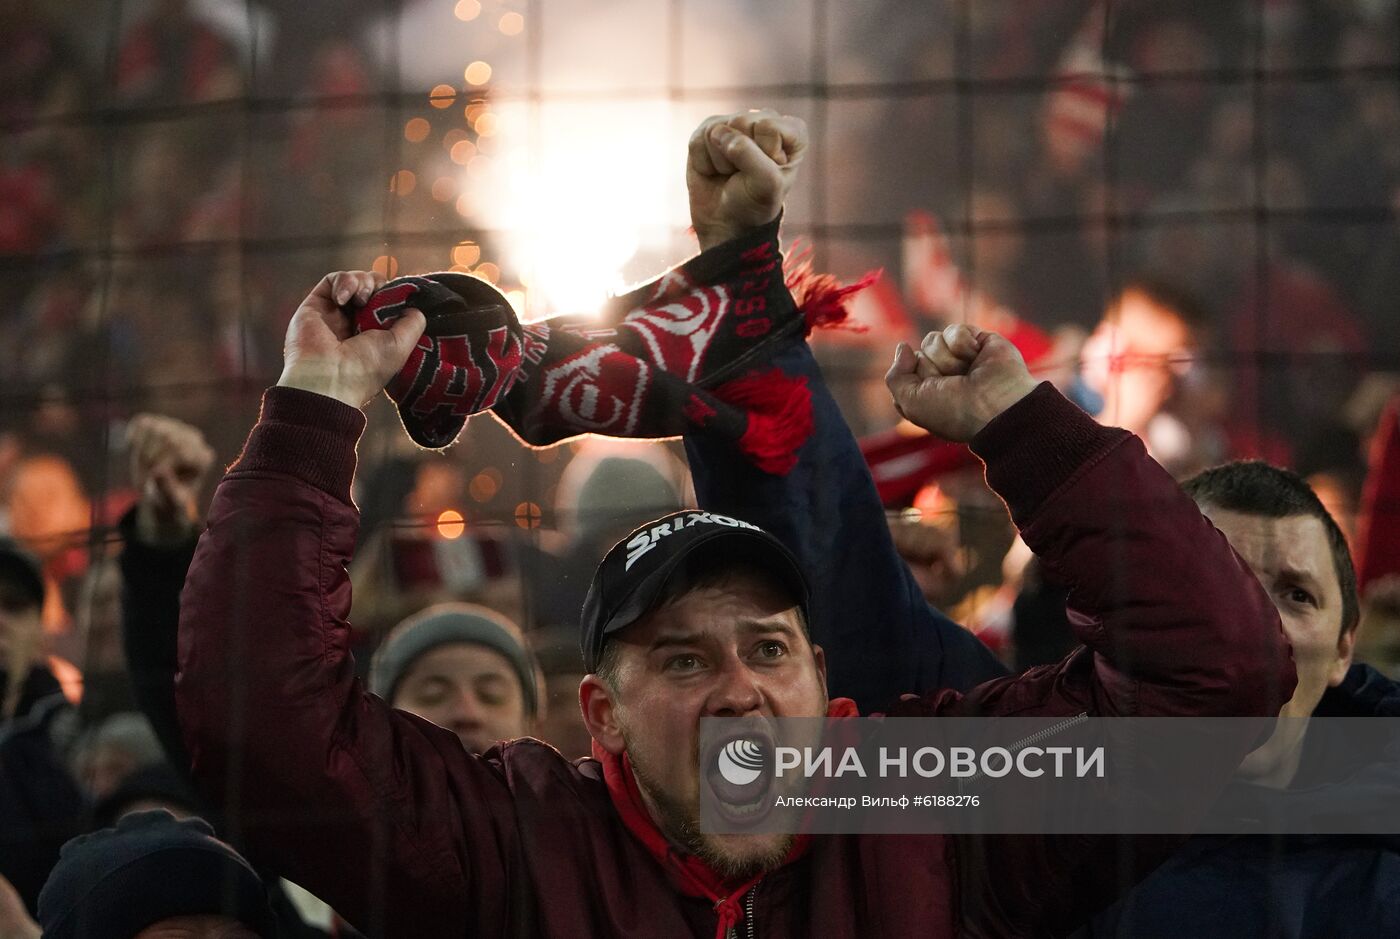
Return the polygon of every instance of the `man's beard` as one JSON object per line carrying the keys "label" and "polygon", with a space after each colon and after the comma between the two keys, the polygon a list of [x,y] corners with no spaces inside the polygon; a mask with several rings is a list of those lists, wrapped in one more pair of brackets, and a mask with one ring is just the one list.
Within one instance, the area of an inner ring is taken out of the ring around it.
{"label": "man's beard", "polygon": [[642,761],[637,760],[635,751],[629,746],[628,753],[632,769],[640,790],[645,793],[659,815],[659,827],[670,841],[697,857],[716,873],[727,881],[743,881],[780,867],[791,851],[795,838],[792,834],[783,835],[769,848],[757,854],[738,856],[725,850],[720,836],[710,835],[700,830],[698,801],[692,806],[672,797],[650,777]]}

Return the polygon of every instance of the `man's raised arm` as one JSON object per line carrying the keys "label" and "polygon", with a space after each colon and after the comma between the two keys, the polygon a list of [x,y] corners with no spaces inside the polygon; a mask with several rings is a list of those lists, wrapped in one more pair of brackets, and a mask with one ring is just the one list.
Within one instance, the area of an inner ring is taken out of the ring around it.
{"label": "man's raised arm", "polygon": [[232,834],[256,856],[328,901],[358,928],[375,935],[462,936],[470,909],[478,923],[500,922],[511,830],[503,784],[488,761],[468,756],[454,735],[396,711],[361,690],[349,652],[350,583],[346,572],[359,519],[350,498],[356,444],[365,422],[359,409],[399,369],[424,328],[423,314],[412,310],[388,329],[354,335],[345,308],[364,302],[380,281],[370,273],[329,274],[303,303],[289,325],[282,378],[264,397],[262,412],[241,456],[219,486],[181,598],[177,708],[194,775],[204,794],[224,808]]}
{"label": "man's raised arm", "polygon": [[1049,670],[1037,670],[1027,678],[998,680],[969,696],[993,711],[1006,712],[1007,697],[1033,698],[1015,691],[1042,683],[1055,694],[1035,698],[1044,706],[1123,716],[1176,715],[1274,716],[1293,691],[1294,669],[1276,609],[1244,563],[1170,476],[1148,456],[1140,440],[1122,429],[1101,427],[1045,383],[1036,385],[1014,347],[1002,337],[956,325],[929,336],[917,353],[902,344],[886,379],[898,410],[913,422],[947,439],[967,441],[986,464],[988,484],[1004,499],[1023,538],[1042,561],[1070,586],[1071,620],[1085,648]]}
{"label": "man's raised arm", "polygon": [[[1228,543],[1131,433],[1100,426],[1049,386],[1032,382],[1016,350],[1001,337],[959,325],[929,336],[918,353],[902,346],[887,378],[896,405],[909,420],[950,439],[967,441],[986,464],[988,483],[1002,496],[1028,545],[1071,586],[1071,621],[1084,647],[1056,665],[987,683],[963,697],[953,693],[900,703],[896,715],[943,714],[1274,717],[1292,694],[1296,675],[1276,608]],[[961,920],[968,936],[1062,934],[1122,893],[1183,839],[1166,836],[996,836],[958,839]],[[1257,739],[1247,724],[1189,767],[1202,795],[1221,790]]]}
{"label": "man's raised arm", "polygon": [[[866,463],[803,338],[787,341],[768,364],[804,381],[811,395],[812,434],[799,450],[795,467],[782,475],[763,472],[728,442],[703,434],[689,434],[684,441],[700,507],[750,521],[781,538],[801,561],[813,587],[811,636],[828,651],[830,693],[854,698],[863,711],[883,710],[901,693],[953,688],[962,691],[1007,672],[977,638],[929,606],[895,548]],[[706,119],[690,137],[686,178],[693,225],[704,250],[776,219],[808,147],[808,131],[801,119],[766,111],[749,111]]]}

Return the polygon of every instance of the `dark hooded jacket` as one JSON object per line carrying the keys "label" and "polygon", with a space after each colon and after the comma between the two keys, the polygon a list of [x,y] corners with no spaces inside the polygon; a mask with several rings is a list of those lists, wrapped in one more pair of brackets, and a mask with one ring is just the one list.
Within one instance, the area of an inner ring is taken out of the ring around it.
{"label": "dark hooded jacket", "polygon": [[[1400,832],[1378,832],[1366,835],[1197,836],[1120,902],[1097,918],[1080,936],[1144,939],[1190,936],[1199,939],[1374,939],[1381,936],[1400,936]],[[1379,754],[1331,751],[1314,736],[1306,737],[1298,773],[1291,787],[1280,791],[1234,782],[1222,796],[1222,811],[1270,813],[1270,804],[1288,804],[1290,812],[1325,813],[1362,787],[1400,796],[1400,745]],[[1342,684],[1325,692],[1314,717],[1400,717],[1400,685],[1367,665],[1353,665]]]}

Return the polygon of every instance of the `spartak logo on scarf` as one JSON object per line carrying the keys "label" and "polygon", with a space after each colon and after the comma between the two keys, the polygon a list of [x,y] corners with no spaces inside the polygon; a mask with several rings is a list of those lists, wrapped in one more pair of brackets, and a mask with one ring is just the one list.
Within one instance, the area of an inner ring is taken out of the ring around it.
{"label": "spartak logo on scarf", "polygon": [[662,439],[700,431],[729,438],[765,472],[787,473],[811,430],[810,394],[804,382],[772,369],[754,371],[770,357],[780,339],[797,335],[806,325],[784,282],[776,222],[706,252],[648,284],[610,301],[600,317],[550,319],[548,347],[537,371],[515,386],[494,410],[525,442],[544,446],[586,432]]}
{"label": "spartak logo on scarf", "polygon": [[[629,313],[617,327],[580,329],[575,334],[590,345],[547,370],[542,377],[540,412],[555,413],[563,425],[614,436],[633,436],[640,422],[642,402],[655,383],[655,369],[692,383],[700,372],[704,353],[727,306],[728,294],[725,287],[694,287],[679,269],[660,278],[651,302]],[[635,337],[649,353],[644,357],[625,352],[619,343]],[[689,421],[703,426],[703,419],[697,422],[687,415]]]}
{"label": "spartak logo on scarf", "polygon": [[620,437],[632,436],[639,422],[639,403],[651,381],[651,367],[644,362],[624,353],[614,344],[604,343],[592,345],[545,371],[541,380],[541,409],[556,414],[560,424],[580,432],[591,432]]}
{"label": "spartak logo on scarf", "polygon": [[695,381],[699,375],[706,348],[715,333],[717,322],[727,309],[729,297],[726,287],[694,288],[685,282],[684,274],[677,271],[664,279],[660,286],[673,288],[663,297],[659,297],[625,319],[618,329],[632,331],[647,345],[655,361],[665,370],[681,376],[687,381]]}

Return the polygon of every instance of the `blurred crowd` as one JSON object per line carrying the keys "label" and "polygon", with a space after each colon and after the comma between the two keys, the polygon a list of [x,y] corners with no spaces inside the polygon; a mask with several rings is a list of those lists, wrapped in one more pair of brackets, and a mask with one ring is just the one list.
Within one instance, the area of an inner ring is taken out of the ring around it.
{"label": "blurred crowd", "polygon": [[[1395,0],[1278,0],[1269,3],[977,2],[964,23],[953,4],[883,3],[886,13],[966,31],[974,83],[892,144],[906,178],[860,173],[871,139],[838,142],[847,154],[828,168],[861,205],[897,207],[896,236],[833,257],[841,264],[884,263],[887,278],[859,301],[867,331],[818,345],[849,423],[861,433],[899,546],[929,600],[971,628],[1012,668],[1058,660],[1073,638],[1048,626],[1065,595],[1043,578],[974,465],[893,421],[878,374],[894,341],[960,319],[1012,336],[1033,369],[1103,421],[1138,432],[1156,458],[1181,478],[1227,459],[1257,456],[1297,470],[1321,496],[1360,556],[1377,533],[1376,506],[1400,501],[1400,307],[1400,17]],[[10,295],[0,316],[0,582],[0,617],[37,616],[35,630],[0,630],[1,725],[27,716],[64,744],[65,766],[35,768],[44,789],[0,796],[65,803],[73,826],[33,835],[53,850],[81,827],[113,823],[133,808],[197,812],[197,802],[164,759],[173,742],[159,704],[174,622],[159,608],[135,606],[120,557],[142,530],[152,551],[183,542],[220,467],[236,457],[263,388],[276,380],[285,321],[308,285],[328,269],[369,266],[390,274],[448,266],[511,285],[452,192],[427,182],[489,143],[468,124],[452,149],[425,155],[404,143],[443,133],[446,112],[419,93],[406,105],[366,51],[365,19],[382,4],[252,3],[279,23],[279,42],[256,70],[246,47],[188,0],[152,0],[107,30],[101,7],[17,1],[0,5],[9,54],[0,65],[0,260]],[[446,457],[409,447],[385,407],[361,447],[355,623],[367,680],[390,701],[456,730],[472,750],[529,730],[574,757],[589,751],[576,711],[578,609],[598,558],[636,523],[693,502],[678,445],[586,442],[534,452],[485,419]],[[1383,570],[1364,586],[1358,657],[1400,677],[1400,580]],[[431,666],[466,645],[480,683],[459,696]],[[333,917],[288,885],[285,901],[334,932]],[[42,872],[4,871],[32,911]],[[57,695],[76,708],[51,714],[40,705]],[[971,135],[951,151],[952,127]]]}

